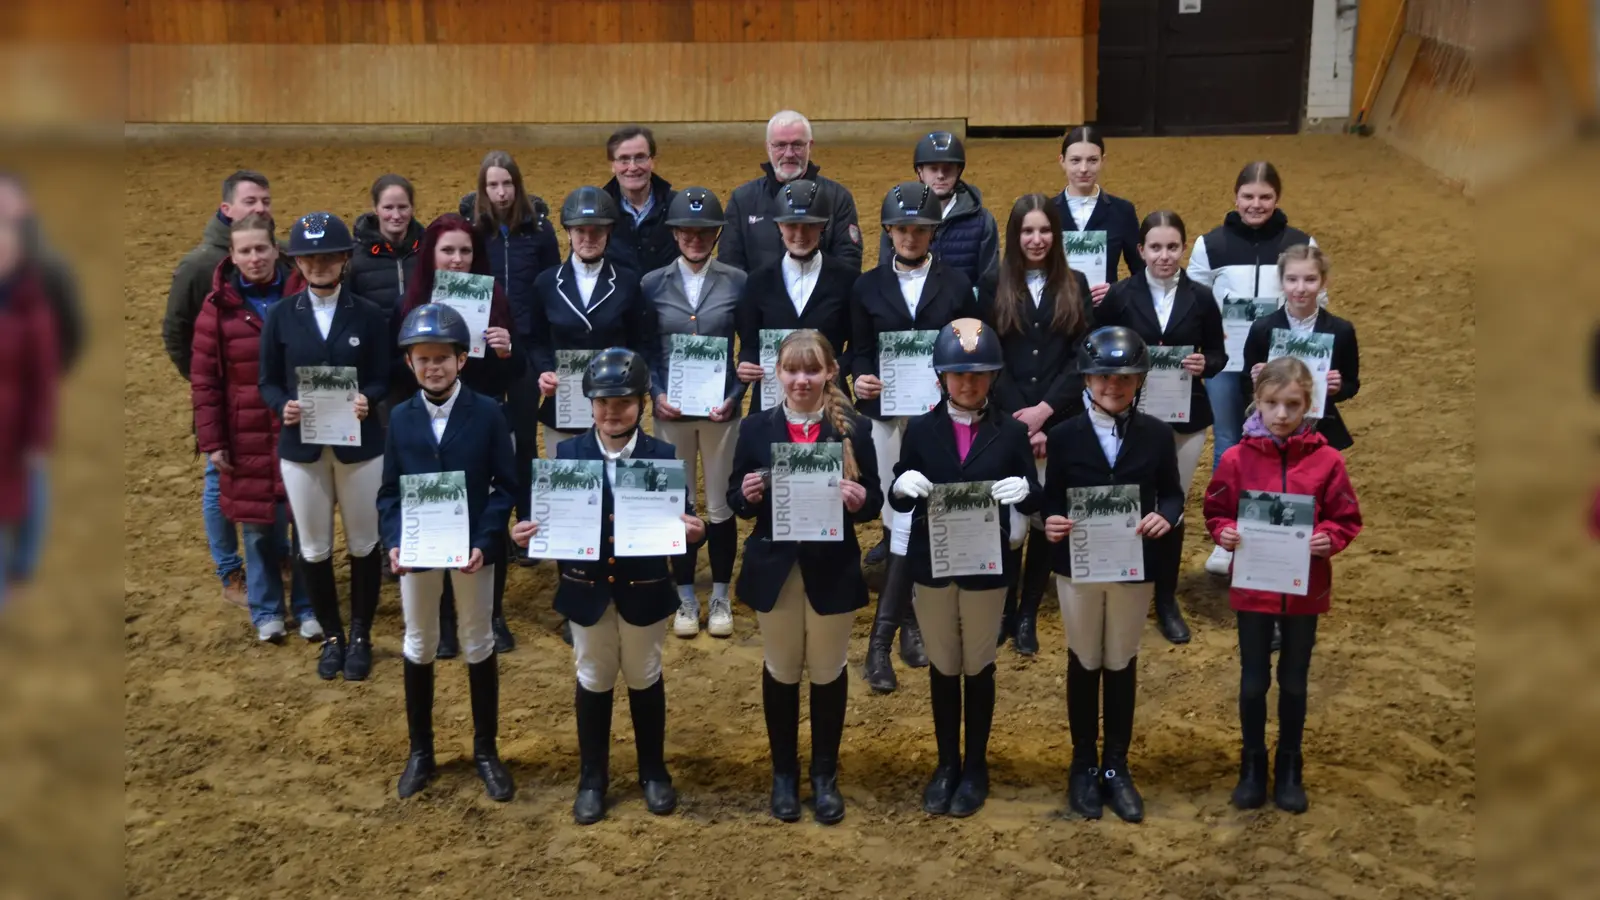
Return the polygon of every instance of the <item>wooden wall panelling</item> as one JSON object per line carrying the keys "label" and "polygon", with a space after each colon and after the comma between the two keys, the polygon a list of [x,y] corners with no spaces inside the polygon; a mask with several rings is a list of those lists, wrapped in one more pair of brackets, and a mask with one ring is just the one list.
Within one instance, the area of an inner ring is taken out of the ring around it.
{"label": "wooden wall panelling", "polygon": [[1018,40],[977,40],[969,42],[971,61],[967,117],[970,126],[1012,126],[1082,122],[1084,118],[1086,89],[1084,38],[1042,38]]}

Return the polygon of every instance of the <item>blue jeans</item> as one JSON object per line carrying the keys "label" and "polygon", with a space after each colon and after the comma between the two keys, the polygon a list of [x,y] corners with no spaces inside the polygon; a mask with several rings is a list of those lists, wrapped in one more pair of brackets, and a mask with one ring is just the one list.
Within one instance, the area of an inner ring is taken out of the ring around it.
{"label": "blue jeans", "polygon": [[1213,416],[1213,469],[1227,449],[1239,443],[1245,418],[1245,410],[1251,399],[1247,378],[1244,372],[1223,372],[1205,381],[1206,389]]}
{"label": "blue jeans", "polygon": [[315,618],[295,551],[297,542],[288,542],[289,518],[287,504],[280,504],[277,511],[278,521],[273,524],[242,523],[241,527],[246,558],[247,597],[252,623],[258,627],[270,620],[285,618],[281,565],[286,558],[292,561],[291,602],[296,618]]}
{"label": "blue jeans", "polygon": [[209,459],[206,463],[202,507],[205,530],[211,556],[215,565],[215,575],[224,582],[228,575],[244,567],[244,561],[240,558],[238,536],[234,524],[223,514],[220,504],[219,473]]}
{"label": "blue jeans", "polygon": [[0,604],[4,603],[9,585],[23,583],[30,580],[36,570],[42,551],[48,521],[49,491],[48,470],[41,464],[30,468],[28,487],[29,495],[26,510],[22,519],[8,525],[0,525]]}

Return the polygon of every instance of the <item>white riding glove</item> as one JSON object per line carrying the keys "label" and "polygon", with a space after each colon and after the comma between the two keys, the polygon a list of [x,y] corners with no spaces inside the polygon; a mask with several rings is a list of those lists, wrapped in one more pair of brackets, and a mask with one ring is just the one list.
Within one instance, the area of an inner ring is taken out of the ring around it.
{"label": "white riding glove", "polygon": [[896,479],[892,487],[892,492],[897,496],[916,499],[927,497],[931,492],[932,484],[930,480],[920,472],[915,470],[907,470]]}
{"label": "white riding glove", "polygon": [[1001,505],[1012,505],[1018,503],[1027,498],[1029,491],[1028,483],[1025,478],[1012,476],[995,482],[991,488],[991,497]]}

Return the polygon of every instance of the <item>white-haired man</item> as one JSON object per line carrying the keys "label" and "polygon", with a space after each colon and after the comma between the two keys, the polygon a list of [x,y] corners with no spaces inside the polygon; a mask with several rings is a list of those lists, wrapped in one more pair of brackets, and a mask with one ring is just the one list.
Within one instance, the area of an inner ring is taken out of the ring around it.
{"label": "white-haired man", "polygon": [[748,272],[783,258],[786,250],[773,217],[781,212],[777,195],[783,184],[803,178],[817,183],[831,213],[819,249],[860,269],[862,259],[862,241],[855,201],[848,188],[818,174],[819,168],[811,160],[812,126],[805,116],[789,109],[775,113],[766,126],[766,145],[769,161],[761,165],[765,174],[734,189],[726,208],[726,225],[719,245],[718,260]]}

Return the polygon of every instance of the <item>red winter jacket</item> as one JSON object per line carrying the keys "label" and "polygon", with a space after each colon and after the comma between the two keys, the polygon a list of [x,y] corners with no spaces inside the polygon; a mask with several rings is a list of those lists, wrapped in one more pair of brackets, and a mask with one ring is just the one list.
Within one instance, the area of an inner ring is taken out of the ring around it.
{"label": "red winter jacket", "polygon": [[[1309,495],[1315,499],[1314,532],[1329,535],[1333,555],[1342,551],[1362,529],[1360,509],[1341,454],[1330,446],[1322,435],[1313,432],[1291,436],[1281,447],[1269,436],[1250,435],[1247,422],[1246,436],[1234,447],[1225,452],[1213,474],[1203,505],[1207,528],[1214,541],[1223,528],[1236,528],[1240,491],[1253,490]],[[1278,614],[1320,614],[1330,610],[1332,574],[1330,558],[1312,556],[1307,595],[1300,596],[1237,588],[1230,589],[1230,605],[1234,610]]]}
{"label": "red winter jacket", "polygon": [[26,264],[7,285],[0,286],[0,523],[15,523],[27,515],[29,456],[47,451],[52,444],[57,410],[58,346],[54,316],[38,268]]}
{"label": "red winter jacket", "polygon": [[[219,473],[222,511],[228,519],[238,523],[271,524],[275,521],[276,505],[286,499],[277,456],[279,424],[261,398],[258,386],[258,368],[263,320],[239,292],[235,282],[236,267],[226,256],[214,272],[213,285],[195,323],[190,371],[190,380],[198,449],[203,453],[226,450],[233,470]],[[303,289],[305,284],[298,273],[280,267],[285,298]]]}

